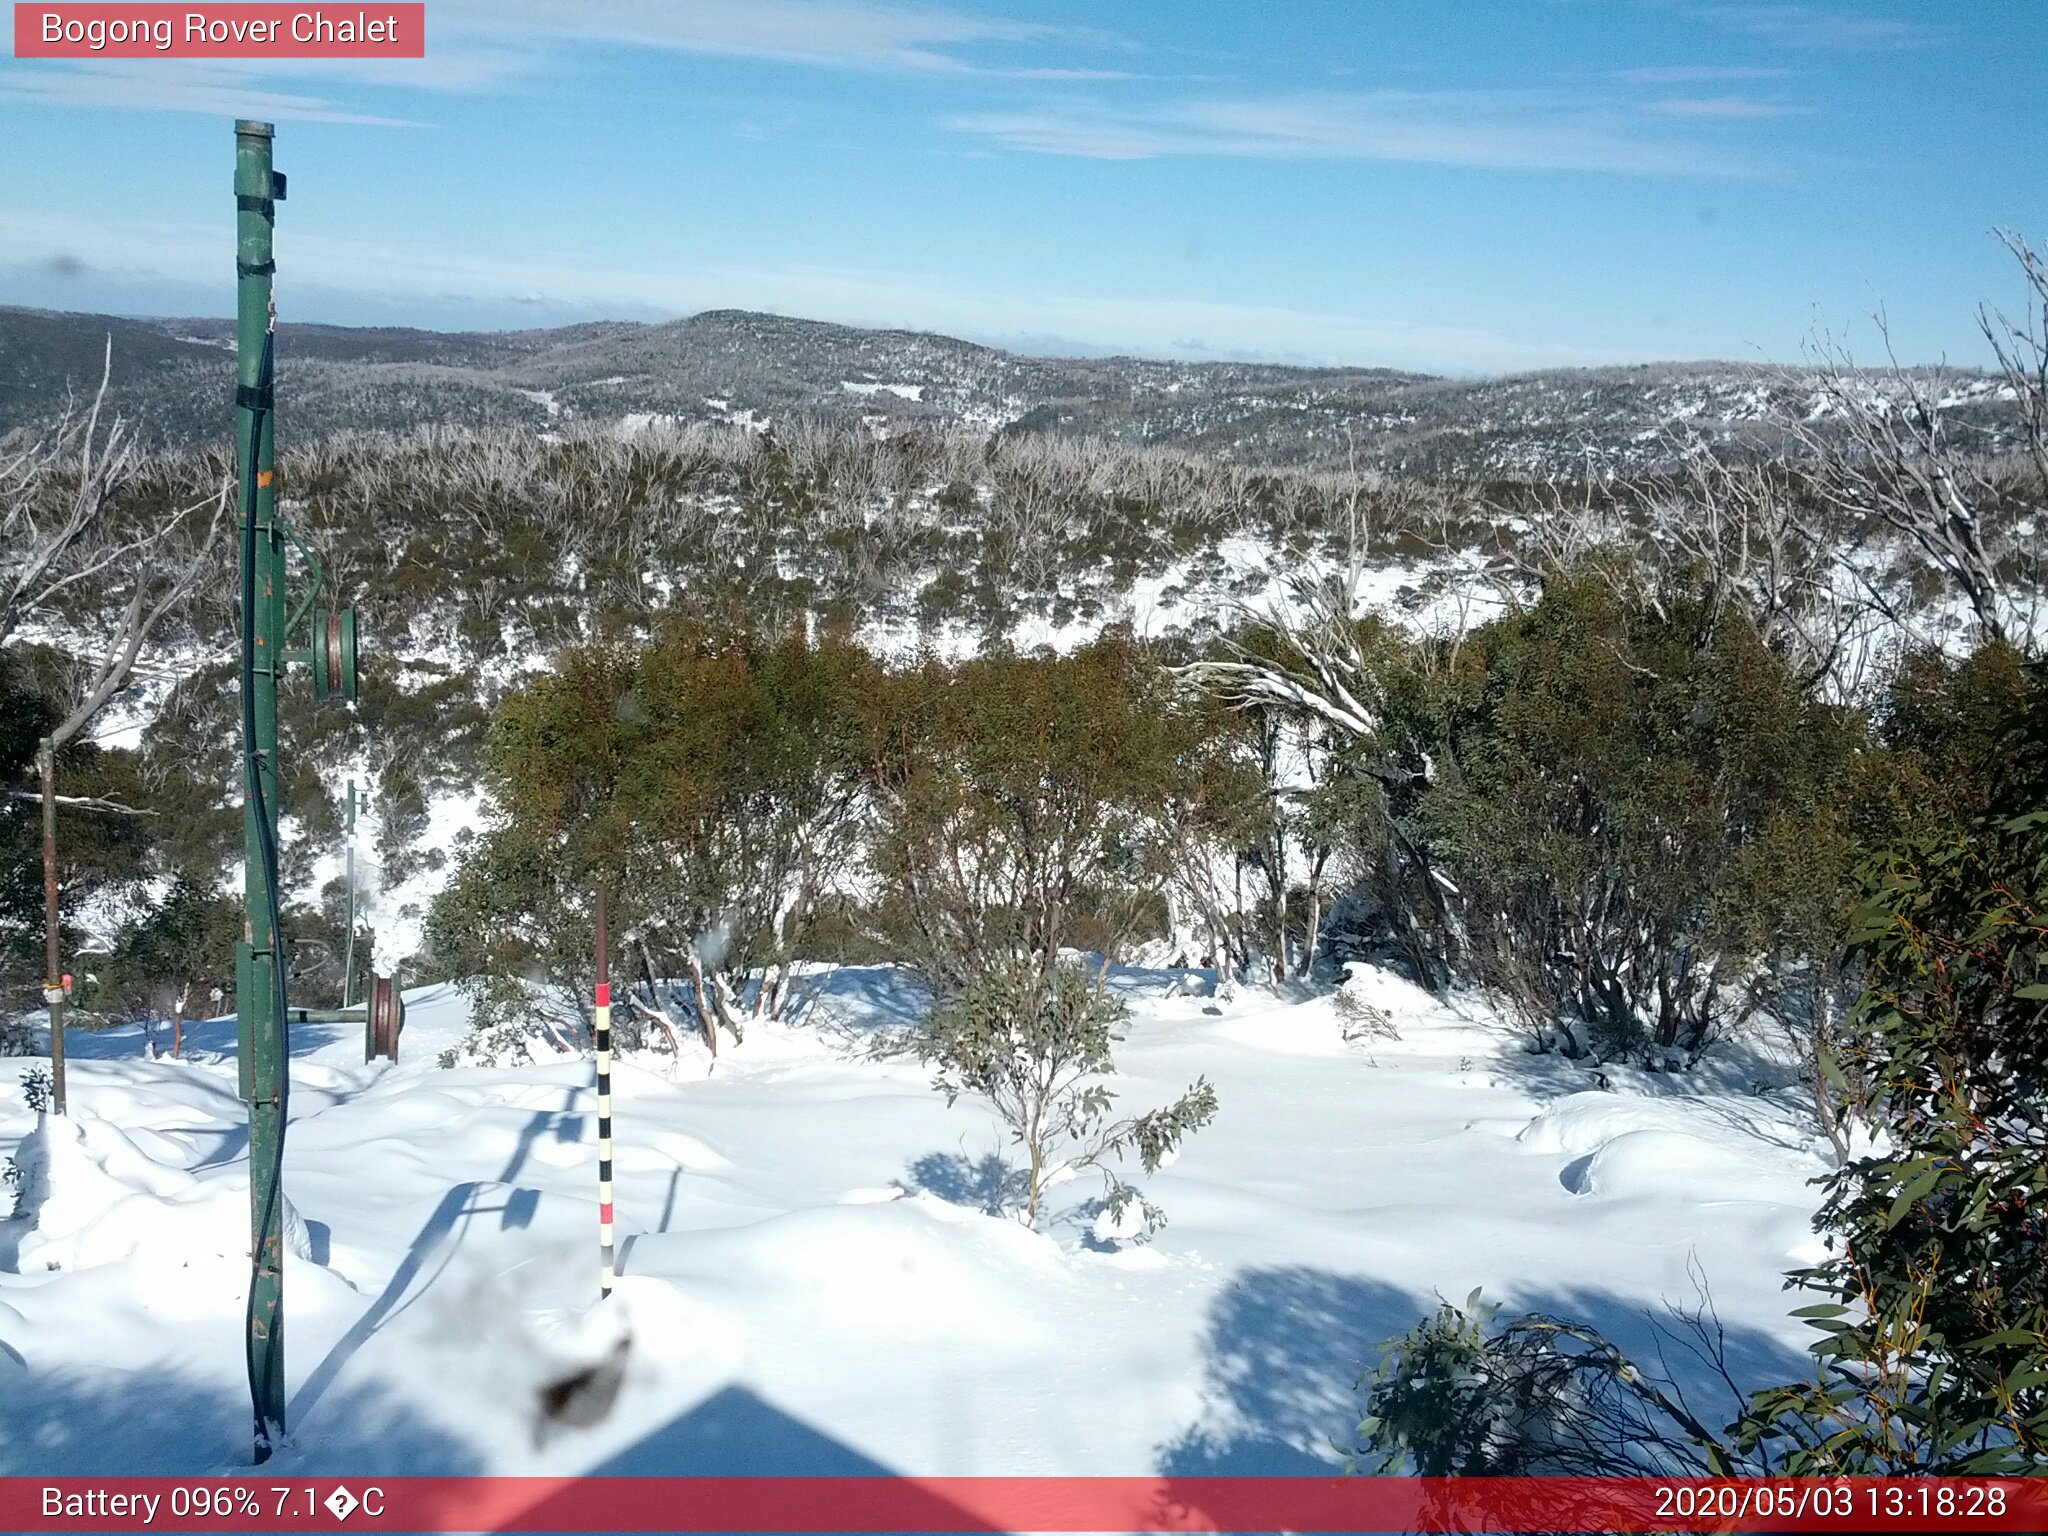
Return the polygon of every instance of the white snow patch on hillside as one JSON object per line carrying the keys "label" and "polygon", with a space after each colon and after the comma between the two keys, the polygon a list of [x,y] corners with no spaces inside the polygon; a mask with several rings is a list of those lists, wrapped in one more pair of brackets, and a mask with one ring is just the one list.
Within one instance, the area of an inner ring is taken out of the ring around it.
{"label": "white snow patch on hillside", "polygon": [[[391,886],[373,885],[365,906],[365,919],[375,931],[380,966],[404,960],[416,953],[423,942],[425,918],[433,900],[453,877],[462,833],[481,830],[489,814],[491,802],[485,791],[473,789],[428,797],[426,827],[412,845],[421,858],[404,880]],[[441,854],[439,868],[424,855]],[[358,869],[364,867],[359,853]]]}
{"label": "white snow patch on hillside", "polygon": [[905,617],[871,615],[863,621],[856,632],[860,646],[884,661],[905,665],[927,650],[951,665],[974,658],[983,648],[983,635],[975,626],[955,618],[928,625]]}
{"label": "white snow patch on hillside", "polygon": [[901,399],[914,402],[921,401],[925,386],[893,383],[841,381],[842,390],[851,394],[870,397],[880,393],[889,393]]}
{"label": "white snow patch on hillside", "polygon": [[616,434],[623,440],[628,440],[652,429],[673,427],[679,419],[674,413],[644,412],[629,412],[622,415]]}

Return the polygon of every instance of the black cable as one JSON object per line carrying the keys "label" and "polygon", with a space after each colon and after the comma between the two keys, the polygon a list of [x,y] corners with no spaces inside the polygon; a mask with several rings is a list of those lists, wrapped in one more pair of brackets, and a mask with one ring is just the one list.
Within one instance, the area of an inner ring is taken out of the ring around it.
{"label": "black cable", "polygon": [[[265,418],[273,414],[273,334],[267,330],[242,461],[242,606],[241,683],[245,784],[255,809],[271,939],[271,957],[281,1052],[276,1155],[260,1233],[269,1232],[278,1215],[289,1095],[289,1023],[279,897],[279,859],[263,787],[261,756],[256,747],[255,686],[255,569],[258,448]],[[252,1232],[251,1276],[245,1312],[245,1351],[259,1461],[269,1454],[271,1427],[264,1410],[264,1381],[282,1368],[277,1320],[273,1318],[260,1363],[255,1345],[256,1295],[264,1259],[260,1234]],[[251,1056],[251,1115],[255,1114],[254,1040],[246,1044]],[[273,679],[283,637],[274,636],[270,647]],[[251,1177],[255,1176],[253,1139]]]}

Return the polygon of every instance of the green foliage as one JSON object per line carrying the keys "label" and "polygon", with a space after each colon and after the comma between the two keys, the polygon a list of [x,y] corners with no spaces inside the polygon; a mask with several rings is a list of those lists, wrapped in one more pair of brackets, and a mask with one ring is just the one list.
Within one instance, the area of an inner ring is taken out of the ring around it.
{"label": "green foliage", "polygon": [[1387,661],[1390,707],[1388,728],[1372,740],[1329,742],[1318,781],[1305,798],[1302,833],[1314,845],[1330,849],[1354,908],[1350,932],[1332,935],[1332,957],[1340,961],[1390,953],[1421,985],[1439,992],[1451,982],[1455,963],[1464,961],[1454,882],[1438,868],[1415,812],[1429,779],[1417,721],[1427,718],[1425,675],[1412,653]]}
{"label": "green foliage", "polygon": [[870,788],[881,810],[873,857],[887,888],[883,919],[902,956],[944,992],[1021,958],[1047,969],[1065,947],[1086,948],[1112,957],[1137,934],[1163,932],[1166,918],[1157,894],[1186,830],[1176,822],[1176,809],[1210,802],[1215,774],[1200,715],[1175,698],[1155,662],[1126,636],[1113,633],[1070,657],[991,655],[949,669],[934,663],[884,680],[869,715]]}
{"label": "green foliage", "polygon": [[654,1017],[683,1011],[714,1048],[716,1026],[738,1033],[742,1009],[771,1013],[780,1007],[803,927],[850,854],[863,736],[859,709],[874,687],[879,668],[865,653],[842,641],[732,634],[678,621],[644,649],[604,642],[568,652],[557,669],[507,699],[491,731],[487,766],[501,821],[473,843],[429,919],[434,962],[470,979],[490,1028],[535,1005],[535,986],[554,994],[561,1023],[574,1021],[569,996],[586,987],[593,944],[590,894],[602,884],[611,894],[615,948],[646,993],[636,999]]}
{"label": "green foliage", "polygon": [[355,972],[346,989],[357,1002],[364,996],[369,975],[378,970],[390,973],[399,957],[377,954],[374,933],[358,912],[353,956],[349,948],[347,885],[343,877],[328,881],[316,902],[296,901],[280,913],[289,961],[291,996],[313,1003],[339,1002],[344,991],[344,971],[352,960]]}
{"label": "green foliage", "polygon": [[[100,1012],[124,1019],[202,1016],[232,1006],[236,945],[243,932],[242,903],[180,877],[161,902],[125,926],[116,937],[110,954],[96,967],[99,983],[94,1002]],[[223,1000],[216,1006],[212,995],[217,987]]]}
{"label": "green foliage", "polygon": [[18,795],[34,787],[32,766],[37,740],[56,718],[54,705],[29,683],[10,652],[0,651],[0,894],[0,1018],[11,1022],[0,1023],[0,1055],[26,1052],[28,1031],[11,1025],[12,1010],[41,983],[43,898],[39,806]]}
{"label": "green foliage", "polygon": [[2025,709],[2028,687],[2022,655],[2009,645],[1993,642],[1960,659],[1928,648],[1904,656],[1876,709],[1875,736],[1885,749],[1881,781],[1873,783],[1864,801],[1860,840],[1871,849],[1890,848],[1921,834],[1967,826],[1991,809],[1996,779],[2007,756],[2009,729]]}
{"label": "green foliage", "polygon": [[[59,679],[43,664],[52,658],[29,646],[0,652],[0,1012],[22,1005],[37,1006],[44,972],[44,900],[40,788],[33,758],[39,738],[59,718],[56,698],[50,690]],[[92,937],[79,926],[79,915],[95,897],[120,898],[131,895],[147,874],[153,834],[161,818],[122,814],[59,802],[58,810],[60,941],[64,955],[77,955]],[[133,807],[148,799],[133,756],[75,739],[56,755],[57,791],[64,797],[104,798]]]}
{"label": "green foliage", "polygon": [[242,939],[242,902],[179,878],[161,902],[134,915],[116,935],[110,952],[94,962],[95,983],[81,1000],[99,1015],[119,1023],[135,1019],[148,1026],[167,1018],[210,1018],[233,1007],[233,991],[236,987],[236,940]]}
{"label": "green foliage", "polygon": [[1844,767],[1862,739],[1857,716],[1817,701],[1746,620],[1680,593],[1652,605],[1624,600],[1605,581],[1554,581],[1534,607],[1468,635],[1431,679],[1421,714],[1399,722],[1438,765],[1408,824],[1453,876],[1468,926],[1468,964],[1538,1017],[1588,1021],[1602,1050],[1640,1052],[1657,1064],[1698,1051],[1711,1036],[1728,987],[1788,925],[1825,928],[1829,897],[1842,886],[1852,855],[1835,803]]}
{"label": "green foliage", "polygon": [[[1369,1407],[1358,1428],[1363,1447],[1354,1457],[1372,1460],[1376,1471],[1426,1476],[1546,1476],[1711,1475],[1740,1470],[1719,1437],[1691,1412],[1680,1390],[1640,1370],[1593,1329],[1535,1312],[1498,1322],[1499,1304],[1484,1302],[1476,1288],[1461,1307],[1440,1300],[1435,1315],[1383,1346],[1380,1365],[1365,1381]],[[1725,1370],[1718,1328],[1704,1304],[1699,1312],[1677,1312],[1676,1343]]]}
{"label": "green foliage", "polygon": [[1489,1449],[1497,1434],[1485,1326],[1495,1307],[1482,1304],[1476,1290],[1463,1309],[1440,1299],[1435,1315],[1383,1345],[1381,1362],[1369,1380],[1367,1413],[1358,1426],[1360,1436],[1381,1461],[1378,1471],[1426,1476],[1471,1475],[1495,1471]]}
{"label": "green foliage", "polygon": [[[1619,1471],[1630,1468],[1807,1475],[2041,1475],[2048,1467],[2048,808],[2048,684],[2021,680],[2015,713],[1952,760],[1982,778],[1956,787],[1952,807],[1982,794],[1990,811],[1964,825],[1935,810],[1907,840],[1866,863],[1851,953],[1865,980],[1854,1015],[1823,1065],[1842,1092],[1853,1086],[1876,1147],[1828,1175],[1815,1227],[1826,1235],[1828,1256],[1791,1281],[1826,1298],[1795,1311],[1816,1329],[1814,1378],[1756,1392],[1718,1433],[1591,1330],[1536,1316],[1492,1327],[1472,1308],[1448,1308],[1389,1346],[1361,1433],[1381,1459],[1427,1472]],[[2002,743],[2005,765],[1983,769],[1982,741]],[[1717,1336],[1692,1322],[1710,1360]]]}
{"label": "green foliage", "polygon": [[49,1067],[37,1065],[23,1072],[19,1081],[25,1105],[30,1113],[40,1115],[48,1110],[53,1100],[53,1081]]}
{"label": "green foliage", "polygon": [[1024,1220],[1036,1224],[1046,1187],[1054,1178],[1090,1167],[1104,1175],[1107,1209],[1117,1218],[1135,1201],[1149,1233],[1164,1222],[1164,1213],[1117,1177],[1110,1164],[1130,1153],[1152,1174],[1187,1135],[1207,1124],[1217,1110],[1214,1089],[1202,1078],[1173,1104],[1137,1116],[1112,1119],[1115,1095],[1102,1080],[1115,1072],[1112,1047],[1127,1010],[1102,980],[1069,963],[1045,967],[1029,959],[1012,959],[976,976],[929,1014],[917,1040],[920,1058],[937,1069],[936,1083],[952,1104],[963,1092],[982,1097],[993,1107],[1029,1159]]}
{"label": "green foliage", "polygon": [[1869,866],[1856,946],[1868,976],[1841,1070],[1862,1085],[1863,1113],[1882,1134],[1881,1149],[1851,1161],[1829,1178],[1817,1223],[1830,1234],[1830,1256],[1794,1279],[1831,1299],[1801,1310],[1824,1335],[1814,1346],[1820,1378],[1760,1394],[1744,1427],[1746,1442],[1772,1454],[1791,1472],[2010,1474],[2048,1471],[2048,968],[2048,690],[2033,682],[2007,740],[2009,766],[1994,778],[1991,812],[1969,827],[1927,831]]}

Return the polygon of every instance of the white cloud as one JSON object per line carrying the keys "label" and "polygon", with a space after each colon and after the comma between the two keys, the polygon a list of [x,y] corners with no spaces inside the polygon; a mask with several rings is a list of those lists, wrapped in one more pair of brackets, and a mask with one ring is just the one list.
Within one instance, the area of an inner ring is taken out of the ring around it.
{"label": "white cloud", "polygon": [[949,125],[1025,151],[1106,159],[1145,159],[1172,156],[1222,156],[1280,159],[1353,159],[1532,169],[1737,176],[1762,174],[1763,165],[1735,150],[1646,131],[1640,120],[1604,100],[1550,91],[1381,91],[1196,102],[1128,110],[1083,107],[959,115]]}
{"label": "white cloud", "polygon": [[1069,64],[977,63],[968,52],[1003,45],[1051,44],[1126,52],[1130,46],[1107,33],[927,7],[865,3],[857,0],[437,0],[429,15],[427,55],[421,59],[78,60],[54,65],[24,64],[0,75],[0,94],[49,103],[389,126],[425,126],[411,120],[358,110],[328,96],[274,88],[276,83],[374,87],[455,94],[505,89],[541,75],[562,47],[580,42],[878,71],[997,75],[1048,81],[1102,81],[1144,78],[1126,70]]}
{"label": "white cloud", "polygon": [[0,97],[53,105],[195,112],[213,116],[326,122],[388,127],[422,127],[428,125],[411,120],[349,110],[322,96],[281,92],[256,86],[256,71],[223,67],[212,61],[109,60],[49,67],[15,67],[0,73]]}
{"label": "white cloud", "polygon": [[1736,95],[1699,98],[1668,98],[1649,102],[1645,110],[1659,115],[1687,119],[1715,119],[1734,120],[1770,118],[1809,114],[1812,109],[1788,104],[1761,101]]}
{"label": "white cloud", "polygon": [[1048,67],[1019,67],[1000,72],[1014,78],[1025,79],[1094,81],[1148,79],[1156,77],[1127,71],[1086,68]]}
{"label": "white cloud", "polygon": [[1939,40],[1943,35],[1939,28],[1912,20],[1864,15],[1843,9],[1804,4],[1763,4],[1714,7],[1707,13],[1751,34],[1789,46],[1818,50],[1884,50],[1924,46]]}
{"label": "white cloud", "polygon": [[[1626,360],[1620,352],[1571,342],[1515,337],[1485,327],[1169,297],[1022,296],[950,289],[918,276],[824,268],[654,270],[597,267],[583,254],[482,255],[422,246],[394,246],[285,227],[277,234],[281,309],[289,319],[294,296],[319,291],[396,301],[533,304],[580,315],[687,314],[710,308],[750,308],[853,324],[907,326],[972,337],[1063,336],[1088,350],[1390,366],[1432,371],[1485,372]],[[203,282],[222,278],[219,230],[209,225],[115,221],[97,222],[92,235],[94,268],[126,281]],[[46,215],[0,212],[0,266],[29,267],[78,248],[77,222]]]}
{"label": "white cloud", "polygon": [[910,72],[970,72],[979,68],[962,51],[989,45],[1062,41],[1099,44],[1109,40],[1102,33],[927,6],[897,6],[849,0],[488,0],[443,0],[433,10],[436,21],[445,15],[463,30],[489,36],[539,36],[818,65]]}
{"label": "white cloud", "polygon": [[1610,72],[1608,78],[1631,84],[1671,84],[1784,78],[1792,73],[1788,68],[1768,66],[1685,65],[1681,66],[1653,66],[1624,69]]}

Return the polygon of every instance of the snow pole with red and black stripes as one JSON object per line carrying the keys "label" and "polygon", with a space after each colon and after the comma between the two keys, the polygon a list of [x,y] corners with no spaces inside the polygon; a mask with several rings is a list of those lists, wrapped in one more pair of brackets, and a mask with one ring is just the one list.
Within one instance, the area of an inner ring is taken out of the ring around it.
{"label": "snow pole with red and black stripes", "polygon": [[595,894],[596,938],[596,973],[594,1027],[597,1092],[601,1261],[601,1298],[610,1296],[616,1277],[614,1215],[611,1070],[610,989],[608,975],[608,929],[605,891],[601,887]]}

